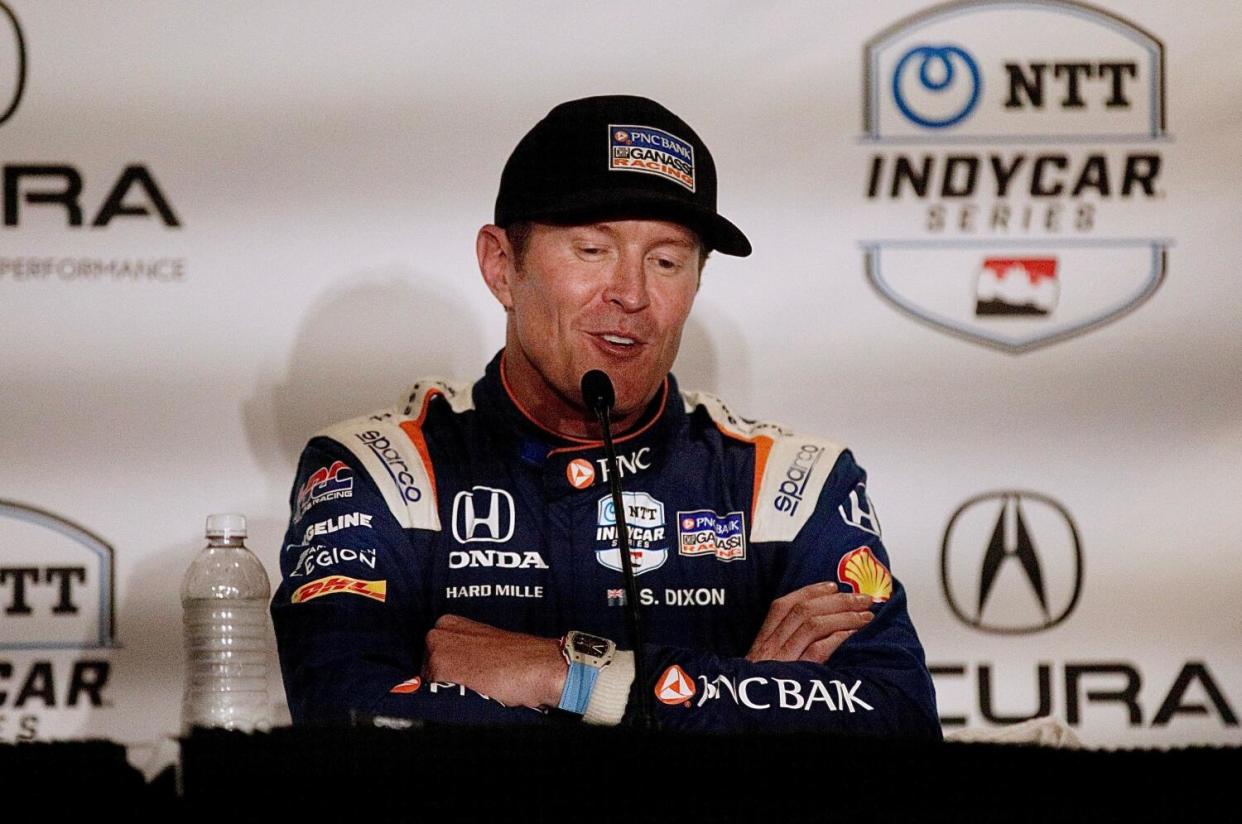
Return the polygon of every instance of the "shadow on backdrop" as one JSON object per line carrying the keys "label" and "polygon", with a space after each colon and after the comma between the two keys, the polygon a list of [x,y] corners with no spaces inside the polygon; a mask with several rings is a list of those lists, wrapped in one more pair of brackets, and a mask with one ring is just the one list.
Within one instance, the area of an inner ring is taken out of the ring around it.
{"label": "shadow on backdrop", "polygon": [[[672,370],[682,391],[700,390],[720,395],[732,406],[734,397],[738,397],[747,389],[749,382],[749,364],[741,330],[713,310],[711,303],[699,299],[684,328],[680,349]],[[736,408],[739,413],[751,414],[747,408]]]}
{"label": "shadow on backdrop", "polygon": [[[269,478],[278,478],[287,492],[302,447],[315,432],[331,424],[395,404],[416,379],[434,376],[465,380],[478,376],[491,353],[484,351],[479,327],[471,307],[452,293],[421,288],[419,274],[405,267],[396,266],[381,270],[366,271],[319,297],[302,321],[283,375],[260,383],[251,399],[244,404],[243,419],[251,452]],[[503,323],[497,311],[496,324]]]}

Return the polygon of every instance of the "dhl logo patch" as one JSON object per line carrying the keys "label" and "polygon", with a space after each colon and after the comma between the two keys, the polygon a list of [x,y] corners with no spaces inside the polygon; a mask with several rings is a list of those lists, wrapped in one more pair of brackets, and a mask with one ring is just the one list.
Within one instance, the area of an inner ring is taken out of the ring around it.
{"label": "dhl logo patch", "polygon": [[291,602],[295,604],[302,603],[323,596],[338,593],[358,595],[382,602],[386,601],[386,580],[374,581],[361,580],[343,576],[334,575],[307,583],[293,592]]}

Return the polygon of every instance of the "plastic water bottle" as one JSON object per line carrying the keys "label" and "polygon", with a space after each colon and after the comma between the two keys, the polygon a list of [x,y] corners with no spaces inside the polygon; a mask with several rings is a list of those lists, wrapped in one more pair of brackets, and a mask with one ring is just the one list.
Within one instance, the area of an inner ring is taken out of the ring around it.
{"label": "plastic water bottle", "polygon": [[268,692],[268,602],[271,584],[259,559],[245,546],[246,522],[243,514],[211,514],[206,521],[207,546],[199,553],[187,571],[181,589],[187,662],[187,673],[182,711],[183,732],[188,733],[193,726],[220,727],[250,731],[270,727],[270,706]]}

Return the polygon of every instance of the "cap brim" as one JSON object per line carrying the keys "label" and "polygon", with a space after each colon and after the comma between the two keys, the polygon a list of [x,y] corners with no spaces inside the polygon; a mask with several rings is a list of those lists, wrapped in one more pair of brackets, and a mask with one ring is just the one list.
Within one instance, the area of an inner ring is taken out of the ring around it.
{"label": "cap brim", "polygon": [[622,219],[647,219],[666,220],[684,225],[697,232],[708,248],[732,256],[744,257],[751,254],[753,248],[744,233],[731,222],[717,213],[690,203],[678,197],[663,196],[648,190],[627,190],[609,189],[597,192],[585,191],[577,193],[571,198],[558,198],[556,202],[543,206],[531,205],[519,215],[507,215],[506,223],[518,220],[531,220],[555,223],[574,223]]}

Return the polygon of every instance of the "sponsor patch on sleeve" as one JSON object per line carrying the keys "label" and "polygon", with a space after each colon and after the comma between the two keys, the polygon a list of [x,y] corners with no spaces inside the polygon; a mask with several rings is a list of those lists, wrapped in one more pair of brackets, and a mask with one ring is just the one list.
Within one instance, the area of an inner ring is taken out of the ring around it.
{"label": "sponsor patch on sleeve", "polygon": [[298,604],[323,596],[339,593],[356,595],[382,602],[386,601],[386,580],[372,581],[356,579],[344,576],[333,575],[310,582],[296,589],[291,596],[291,603]]}
{"label": "sponsor patch on sleeve", "polygon": [[881,538],[881,528],[873,505],[866,491],[865,482],[859,482],[849,493],[847,502],[838,506],[838,512],[844,523],[855,528],[872,534]]}
{"label": "sponsor patch on sleeve", "polygon": [[398,684],[390,689],[390,693],[397,694],[411,694],[416,692],[421,688],[422,680],[420,677],[416,676]]}
{"label": "sponsor patch on sleeve", "polygon": [[690,143],[668,132],[652,127],[637,125],[609,125],[609,170],[638,172],[656,175],[673,181],[693,192],[696,188],[694,150]]}
{"label": "sponsor patch on sleeve", "polygon": [[868,546],[861,546],[843,555],[838,565],[837,576],[839,582],[851,586],[856,593],[870,595],[875,603],[885,602],[891,597],[893,582],[891,573],[876,557]]}
{"label": "sponsor patch on sleeve", "polygon": [[697,690],[694,680],[676,663],[667,668],[657,681],[655,689],[655,694],[658,700],[667,705],[689,704],[696,694]]}
{"label": "sponsor patch on sleeve", "polygon": [[296,519],[300,520],[309,509],[322,502],[352,497],[353,493],[353,471],[343,461],[335,461],[329,466],[321,467],[311,474],[299,490],[296,500]]}
{"label": "sponsor patch on sleeve", "polygon": [[375,570],[377,563],[377,551],[373,548],[338,547],[313,544],[311,545],[290,545],[285,548],[286,552],[298,551],[299,555],[293,569],[289,574],[290,577],[308,577],[324,571],[331,566],[355,565]]}

